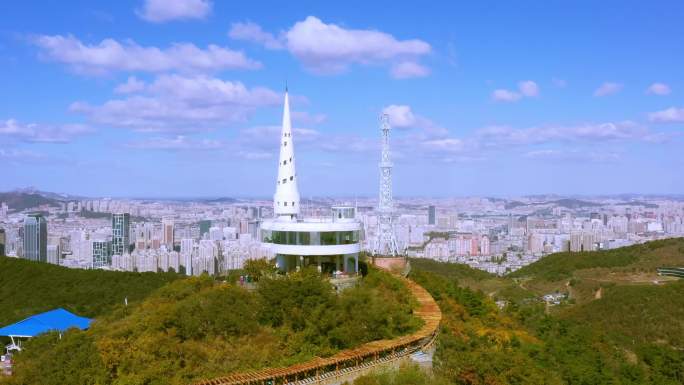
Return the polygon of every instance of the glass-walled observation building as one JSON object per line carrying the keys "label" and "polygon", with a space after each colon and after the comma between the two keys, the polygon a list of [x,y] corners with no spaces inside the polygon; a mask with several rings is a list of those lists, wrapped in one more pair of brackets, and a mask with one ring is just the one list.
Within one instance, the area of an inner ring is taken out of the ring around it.
{"label": "glass-walled observation building", "polygon": [[312,265],[319,267],[322,273],[344,272],[352,274],[358,272],[358,256],[360,251],[361,223],[355,219],[355,209],[351,207],[333,207],[331,217],[320,219],[309,219],[293,221],[267,221],[262,224],[261,231],[261,239],[263,244],[268,246],[273,255],[275,255],[278,268],[283,271],[292,271],[300,267]]}

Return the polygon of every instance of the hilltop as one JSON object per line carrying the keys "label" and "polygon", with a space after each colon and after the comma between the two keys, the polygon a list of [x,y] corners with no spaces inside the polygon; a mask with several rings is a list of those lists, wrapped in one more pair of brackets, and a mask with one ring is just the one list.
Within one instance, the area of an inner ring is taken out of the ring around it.
{"label": "hilltop", "polygon": [[269,367],[280,367],[332,355],[339,351],[371,341],[393,338],[412,333],[422,325],[422,321],[412,314],[416,302],[402,282],[385,272],[371,269],[358,286],[336,294],[331,284],[315,270],[306,270],[283,277],[267,274],[261,278],[255,290],[248,290],[238,285],[219,281],[207,276],[176,279],[155,291],[142,301],[126,308],[119,304],[98,317],[89,331],[70,330],[60,338],[54,334],[47,334],[29,340],[20,354],[16,355],[15,376],[0,383],[18,384],[35,383],[47,384],[187,384],[196,380]]}
{"label": "hilltop", "polygon": [[[684,379],[684,281],[656,276],[655,269],[662,265],[678,265],[684,263],[684,239],[671,239],[609,251],[554,254],[507,277],[498,277],[460,265],[413,259],[410,277],[429,291],[440,306],[443,315],[432,374],[408,366],[393,373],[365,376],[356,381],[356,385],[475,384],[681,384]],[[407,334],[420,326],[411,314],[414,303],[402,285],[385,273],[372,269],[361,285],[337,295],[315,271],[305,271],[277,280],[266,274],[254,292],[206,277],[172,279],[129,307],[101,305],[92,330],[68,332],[61,341],[54,334],[32,339],[17,360],[17,375],[7,383],[179,384],[232,372],[286,365],[330,354],[367,341]],[[566,291],[570,297],[557,306],[548,306],[540,297],[550,291]],[[37,274],[40,285],[29,286],[31,291],[45,292],[46,276]],[[29,270],[37,264],[17,260]],[[67,286],[67,282],[57,281],[56,286]],[[18,301],[6,306],[20,306]]]}

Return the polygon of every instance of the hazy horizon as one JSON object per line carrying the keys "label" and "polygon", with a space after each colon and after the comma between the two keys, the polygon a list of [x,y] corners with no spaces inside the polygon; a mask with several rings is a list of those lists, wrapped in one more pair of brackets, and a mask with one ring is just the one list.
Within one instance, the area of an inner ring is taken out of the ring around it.
{"label": "hazy horizon", "polygon": [[[684,194],[642,193],[628,193],[602,194],[570,194],[548,193],[538,193],[511,195],[496,195],[492,194],[476,195],[394,195],[395,200],[418,199],[458,199],[477,198],[500,199],[512,200],[519,198],[537,198],[544,197],[597,199],[602,198],[621,198],[625,199],[632,198],[683,198]],[[72,192],[58,191],[50,191],[32,186],[26,186],[0,192],[4,193],[34,191],[40,193],[56,194],[87,199],[120,199],[143,200],[175,200],[182,201],[224,199],[267,200],[272,200],[273,196],[261,195],[226,195],[166,196],[162,195],[154,196],[112,195],[90,196]],[[377,199],[377,195],[365,195],[302,195],[301,199],[305,201],[321,199],[345,199],[349,200],[360,199]]]}

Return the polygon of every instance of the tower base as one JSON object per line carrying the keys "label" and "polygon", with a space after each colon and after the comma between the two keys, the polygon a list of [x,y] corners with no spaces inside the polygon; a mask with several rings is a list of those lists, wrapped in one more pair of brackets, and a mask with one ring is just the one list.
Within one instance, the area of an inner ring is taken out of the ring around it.
{"label": "tower base", "polygon": [[373,259],[373,264],[378,267],[390,271],[403,271],[406,267],[407,263],[407,259],[404,257],[390,257],[375,256]]}

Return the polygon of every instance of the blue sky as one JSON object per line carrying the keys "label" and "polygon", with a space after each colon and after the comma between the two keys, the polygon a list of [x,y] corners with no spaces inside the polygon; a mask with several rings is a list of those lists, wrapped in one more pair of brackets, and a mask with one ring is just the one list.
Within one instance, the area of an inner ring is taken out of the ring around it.
{"label": "blue sky", "polygon": [[270,196],[274,191],[283,87],[287,81],[292,99],[300,193],[304,196],[373,196],[377,190],[378,116],[383,111],[391,116],[395,157],[395,194],[401,196],[504,196],[530,194],[684,193],[682,146],[684,123],[684,3],[677,1],[386,2],[350,1],[333,5],[329,2],[241,2],[194,0],[138,0],[110,2],[9,2],[0,6],[4,17],[0,29],[0,158],[3,172],[0,191],[31,185],[46,190],[94,196]]}

